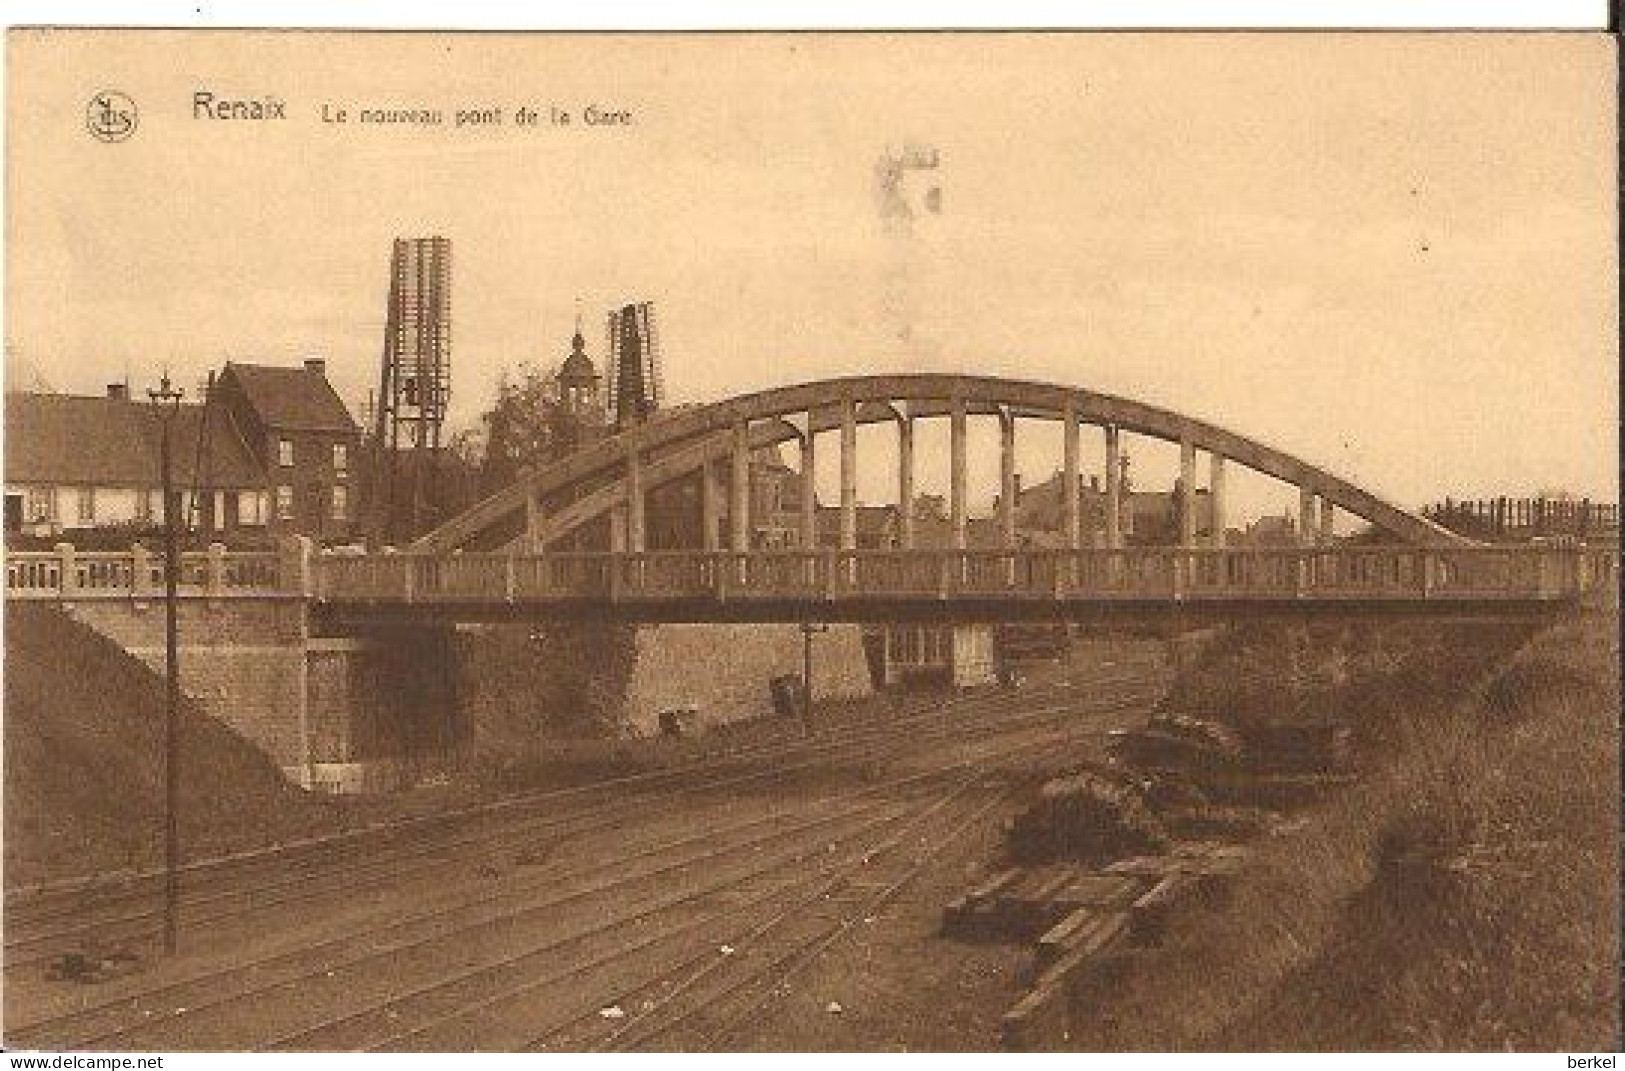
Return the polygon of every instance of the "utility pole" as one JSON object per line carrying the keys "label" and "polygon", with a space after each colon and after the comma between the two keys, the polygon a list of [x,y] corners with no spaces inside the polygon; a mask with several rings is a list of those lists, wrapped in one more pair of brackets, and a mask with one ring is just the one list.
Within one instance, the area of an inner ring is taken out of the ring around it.
{"label": "utility pole", "polygon": [[166,955],[173,955],[176,950],[179,851],[178,836],[179,734],[178,722],[180,701],[177,615],[179,559],[176,504],[173,500],[173,478],[171,460],[171,432],[174,419],[184,391],[173,387],[166,371],[157,389],[149,389],[148,394],[162,425],[160,457],[165,536],[166,703],[164,789],[165,833],[165,875],[163,921],[163,947]]}
{"label": "utility pole", "polygon": [[812,673],[813,635],[828,631],[828,625],[804,622],[799,626],[803,636],[803,680],[802,717],[805,733],[810,737],[813,733],[812,698]]}

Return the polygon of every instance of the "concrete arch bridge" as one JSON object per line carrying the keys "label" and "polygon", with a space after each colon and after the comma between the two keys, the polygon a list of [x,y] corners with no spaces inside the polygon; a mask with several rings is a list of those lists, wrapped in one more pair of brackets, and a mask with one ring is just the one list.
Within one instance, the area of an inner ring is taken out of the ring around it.
{"label": "concrete arch bridge", "polygon": [[[610,534],[613,550],[644,552],[647,493],[663,485],[708,474],[725,461],[729,472],[725,490],[708,478],[701,483],[704,550],[751,551],[750,455],[765,447],[796,443],[802,474],[811,471],[818,433],[839,433],[841,549],[856,549],[858,427],[891,424],[897,435],[897,502],[914,500],[914,429],[920,420],[945,417],[950,427],[950,517],[952,549],[966,550],[968,417],[996,416],[1000,429],[1000,526],[1006,546],[1015,546],[1015,432],[1017,420],[1055,422],[1061,429],[1067,547],[1087,548],[1080,498],[1080,429],[1093,425],[1105,433],[1105,526],[1093,539],[1106,549],[1121,549],[1119,456],[1124,432],[1178,445],[1181,453],[1180,493],[1188,499],[1196,492],[1198,453],[1208,457],[1208,488],[1216,518],[1223,518],[1226,465],[1235,463],[1299,488],[1301,518],[1318,518],[1308,542],[1328,543],[1334,509],[1363,518],[1405,545],[1465,545],[1468,541],[1319,467],[1225,428],[1143,403],[1077,388],[1001,378],[926,373],[860,376],[797,384],[660,414],[657,418],[590,446],[559,463],[535,470],[414,542],[409,549],[418,553],[504,549],[541,551],[596,519],[615,518]],[[803,478],[799,546],[818,545],[813,483]],[[911,510],[901,510],[898,550],[915,550]],[[1181,546],[1196,546],[1195,511],[1185,507]],[[714,522],[725,510],[728,530],[725,548]]]}
{"label": "concrete arch bridge", "polygon": [[[351,609],[486,618],[612,614],[644,620],[837,620],[1074,618],[1113,613],[1280,611],[1295,613],[1487,608],[1493,614],[1562,604],[1595,588],[1602,566],[1594,556],[1548,548],[1483,548],[1318,466],[1217,425],[1125,398],[1053,384],[966,375],[896,374],[831,379],[772,389],[668,412],[535,470],[395,554],[321,558],[312,567],[315,598]],[[858,428],[888,424],[896,434],[896,502],[915,501],[915,426],[929,419],[947,420],[949,431],[948,545],[917,546],[914,509],[899,509],[891,547],[858,546]],[[765,549],[752,538],[751,461],[764,448],[795,443],[802,474],[811,473],[821,432],[839,437],[838,538],[821,542],[813,480],[801,478],[793,548]],[[1125,432],[1177,445],[1180,459],[1177,542],[1163,547],[1128,547],[1121,526],[1120,456]],[[1232,464],[1287,482],[1299,491],[1301,546],[1268,550],[1223,547],[1225,478]],[[1015,442],[1018,420],[1060,424],[1062,519],[1059,546],[1025,547],[1017,540]],[[996,546],[969,546],[968,420],[976,415],[997,418],[1000,485]],[[691,548],[653,551],[646,544],[650,492],[683,480],[698,480],[699,538]],[[1100,531],[1087,531],[1081,493],[1081,430],[1093,426],[1104,434],[1104,511]],[[1360,517],[1389,537],[1381,546],[1334,544],[1330,536],[1336,509]],[[1212,534],[1201,541],[1195,518],[1199,455],[1205,455]],[[606,534],[604,549],[570,550],[573,539],[593,525]]]}

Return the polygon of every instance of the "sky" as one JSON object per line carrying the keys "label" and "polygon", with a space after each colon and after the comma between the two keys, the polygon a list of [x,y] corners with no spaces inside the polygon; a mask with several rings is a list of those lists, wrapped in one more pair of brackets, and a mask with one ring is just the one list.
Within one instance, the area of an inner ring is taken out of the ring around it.
{"label": "sky", "polygon": [[[6,337],[8,375],[83,394],[127,377],[138,391],[167,367],[186,385],[229,359],[291,363],[318,353],[354,411],[377,381],[391,238],[439,233],[453,239],[453,427],[474,423],[506,370],[561,360],[580,308],[592,357],[601,360],[604,310],[627,300],[655,302],[670,400],[699,401],[832,375],[901,370],[963,371],[1050,381],[1134,397],[1210,420],[1322,465],[1401,504],[1552,489],[1617,500],[1618,373],[1613,44],[1598,34],[1011,34],[598,36],[61,31],[12,30],[7,38]],[[881,218],[875,163],[906,143],[937,149],[940,212],[922,207],[904,234]],[[111,88],[136,101],[140,122],[128,140],[102,144],[85,130],[89,98]],[[285,102],[284,121],[197,118],[194,93]],[[1059,467],[1059,434],[1022,425],[1019,466],[1030,483]],[[440,108],[441,127],[360,124],[366,108]],[[1171,480],[1177,450],[1134,445],[1139,484]],[[863,496],[879,501],[892,484],[884,460],[864,468]],[[457,110],[500,107],[502,125],[454,128]],[[984,490],[996,482],[997,457],[976,450],[973,475]],[[587,106],[632,113],[630,125],[588,126]],[[1236,494],[1263,509],[1288,495],[1242,482]],[[923,490],[943,475],[929,436],[922,438]],[[535,127],[512,123],[520,104],[543,114]]]}

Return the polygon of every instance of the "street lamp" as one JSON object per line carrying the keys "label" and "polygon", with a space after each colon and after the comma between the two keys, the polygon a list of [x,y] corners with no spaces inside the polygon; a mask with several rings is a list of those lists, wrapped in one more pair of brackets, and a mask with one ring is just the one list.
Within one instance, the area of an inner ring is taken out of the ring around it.
{"label": "street lamp", "polygon": [[171,462],[171,431],[184,391],[173,387],[166,370],[157,389],[148,389],[148,395],[162,426],[160,458],[165,544],[166,701],[164,783],[165,839],[165,875],[163,929],[163,952],[172,955],[176,949],[176,923],[179,852],[177,822],[179,759],[179,712],[180,698],[178,652],[177,593],[179,562],[176,508],[173,499],[173,478]]}

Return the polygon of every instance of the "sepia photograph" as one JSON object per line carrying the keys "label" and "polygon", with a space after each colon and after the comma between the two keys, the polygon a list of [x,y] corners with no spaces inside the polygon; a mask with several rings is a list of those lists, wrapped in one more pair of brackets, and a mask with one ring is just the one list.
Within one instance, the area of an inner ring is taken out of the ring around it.
{"label": "sepia photograph", "polygon": [[3,1049],[15,1053],[1555,1053],[1610,1068],[1620,1040],[1619,228],[1617,40],[1607,32],[587,31],[10,27],[5,33]]}

